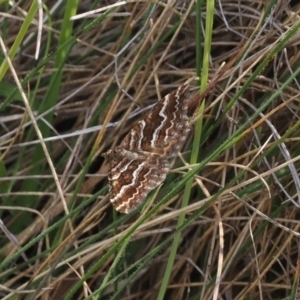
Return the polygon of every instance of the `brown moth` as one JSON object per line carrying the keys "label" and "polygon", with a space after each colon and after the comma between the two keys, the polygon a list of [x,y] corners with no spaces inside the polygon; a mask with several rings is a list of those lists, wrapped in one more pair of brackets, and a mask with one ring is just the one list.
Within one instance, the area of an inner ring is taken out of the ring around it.
{"label": "brown moth", "polygon": [[168,94],[155,105],[142,120],[137,123],[124,138],[118,147],[109,150],[104,155],[108,161],[109,165],[109,171],[108,176],[109,184],[110,200],[116,210],[122,213],[128,213],[142,203],[148,193],[164,181],[169,170],[168,158],[178,153],[182,147],[186,139],[191,127],[188,117],[188,105],[190,98],[189,86],[186,84],[180,86],[172,92]]}

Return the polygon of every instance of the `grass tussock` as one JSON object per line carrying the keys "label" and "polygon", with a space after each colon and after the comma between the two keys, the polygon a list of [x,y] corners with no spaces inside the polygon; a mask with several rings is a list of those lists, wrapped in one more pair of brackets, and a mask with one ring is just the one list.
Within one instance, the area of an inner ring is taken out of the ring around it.
{"label": "grass tussock", "polygon": [[[0,4],[1,31],[0,78],[0,226],[2,230],[0,246],[0,299],[295,299],[299,299],[299,231],[300,181],[298,176],[300,123],[299,118],[299,45],[300,11],[296,2],[274,1],[193,2],[189,1],[133,1],[116,5],[116,1],[99,2],[85,1],[45,2],[20,1],[14,6],[7,2]],[[100,154],[116,146],[134,125],[156,101],[190,79],[194,106],[189,113],[197,115],[197,121],[180,155],[170,160],[172,169],[163,185],[149,194],[144,206],[128,215],[121,215],[114,211],[109,201],[107,178],[108,164]],[[104,10],[73,20],[69,18],[100,8]]]}

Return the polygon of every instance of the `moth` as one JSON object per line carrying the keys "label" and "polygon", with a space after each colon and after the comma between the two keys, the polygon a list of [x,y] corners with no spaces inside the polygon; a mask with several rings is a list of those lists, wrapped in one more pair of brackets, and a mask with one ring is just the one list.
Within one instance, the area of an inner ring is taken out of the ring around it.
{"label": "moth", "polygon": [[128,213],[141,204],[149,192],[162,183],[170,169],[169,165],[168,158],[178,153],[181,149],[186,139],[191,128],[188,116],[188,105],[190,98],[189,84],[183,84],[157,102],[144,118],[137,122],[119,145],[103,154],[107,160],[109,165],[108,179],[109,185],[110,201],[117,211],[124,213]]}

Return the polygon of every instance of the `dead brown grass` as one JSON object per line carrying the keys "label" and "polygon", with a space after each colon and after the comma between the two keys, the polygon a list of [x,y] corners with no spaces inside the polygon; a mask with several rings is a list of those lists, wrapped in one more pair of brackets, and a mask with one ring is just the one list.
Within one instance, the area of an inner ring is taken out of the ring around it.
{"label": "dead brown grass", "polygon": [[[299,175],[299,84],[297,75],[281,92],[280,87],[299,69],[299,36],[298,31],[272,56],[256,77],[251,77],[270,54],[299,21],[299,6],[281,1],[263,18],[268,5],[262,1],[221,2],[216,6],[209,64],[209,81],[216,77],[223,62],[236,61],[210,89],[205,101],[204,122],[202,136],[200,163],[205,161],[205,166],[195,174],[188,207],[181,209],[182,190],[171,196],[149,217],[145,218],[132,232],[130,242],[115,246],[144,215],[140,212],[129,217],[113,214],[107,193],[107,164],[99,154],[118,144],[135,122],[159,99],[187,80],[197,76],[197,56],[196,13],[187,14],[190,1],[174,1],[168,8],[155,0],[123,4],[87,32],[79,35],[63,66],[58,96],[46,110],[43,101],[55,68],[62,12],[54,11],[52,26],[43,26],[41,52],[45,50],[47,34],[52,33],[50,49],[56,55],[38,72],[34,73],[25,89],[36,119],[42,115],[38,124],[60,181],[57,185],[35,132],[25,105],[15,98],[0,114],[2,163],[7,172],[2,172],[1,193],[4,202],[0,208],[4,233],[1,239],[0,290],[2,299],[67,299],[67,293],[73,288],[75,293],[68,299],[86,299],[92,294],[103,299],[157,299],[166,270],[178,217],[184,209],[187,213],[185,225],[179,231],[181,238],[164,299],[252,299],[299,299]],[[30,3],[26,1],[9,10],[9,16],[1,15],[1,22],[6,22],[5,46],[10,49],[15,40],[24,17],[22,10],[28,11]],[[33,69],[36,35],[23,44],[13,62],[18,78],[22,79]],[[145,205],[150,209],[181,181],[182,177],[191,167],[177,159],[172,172],[153,203]],[[81,1],[77,10],[81,13],[92,9],[92,1]],[[181,158],[188,161],[192,142],[192,134]],[[3,81],[8,86],[15,83],[9,71]],[[78,19],[74,24],[74,36],[84,21]],[[194,96],[199,98],[196,79],[192,83]],[[37,25],[28,29],[28,35],[37,33]],[[201,26],[204,34],[206,16],[203,11]],[[275,95],[274,99],[254,117],[261,107]],[[104,284],[107,274],[112,271],[109,282]],[[82,277],[85,282],[74,288]],[[103,289],[99,295],[97,289],[103,284]],[[43,122],[50,116],[51,123]],[[46,134],[42,127],[50,128]],[[244,86],[246,91],[238,95]],[[124,291],[119,287],[126,283]],[[20,249],[20,255],[13,256]],[[88,274],[98,264],[96,270]],[[50,1],[44,2],[51,7]]]}

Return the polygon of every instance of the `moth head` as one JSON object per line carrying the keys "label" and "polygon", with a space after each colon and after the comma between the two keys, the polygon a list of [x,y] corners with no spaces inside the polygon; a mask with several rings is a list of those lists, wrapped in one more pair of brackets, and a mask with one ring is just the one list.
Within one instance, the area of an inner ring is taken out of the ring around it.
{"label": "moth head", "polygon": [[101,154],[101,156],[105,157],[105,159],[113,159],[123,157],[126,155],[127,151],[127,150],[120,148],[113,148],[115,149],[111,149],[106,152]]}

